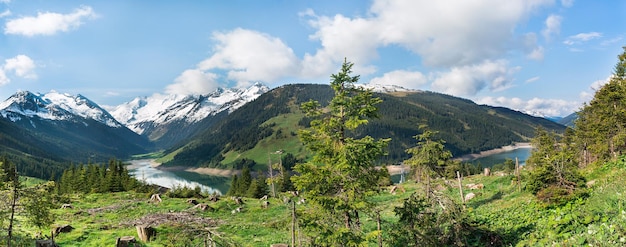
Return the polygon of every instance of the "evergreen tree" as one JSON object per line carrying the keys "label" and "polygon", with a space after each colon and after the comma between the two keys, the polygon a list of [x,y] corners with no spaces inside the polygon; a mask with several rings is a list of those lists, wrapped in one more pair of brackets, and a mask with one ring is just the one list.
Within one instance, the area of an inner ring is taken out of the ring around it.
{"label": "evergreen tree", "polygon": [[618,62],[614,68],[614,72],[607,84],[598,89],[589,104],[585,104],[578,114],[578,118],[575,123],[578,149],[581,163],[586,165],[597,160],[604,161],[617,158],[626,148],[626,78],[625,74],[626,68],[626,47],[624,47],[624,52],[618,56]]}
{"label": "evergreen tree", "polygon": [[375,161],[384,154],[384,150],[389,140],[385,139],[376,140],[369,136],[358,139],[351,137],[350,133],[360,126],[368,123],[368,118],[376,117],[377,107],[381,100],[372,96],[372,91],[360,89],[354,85],[360,77],[351,75],[353,64],[345,61],[339,73],[331,75],[331,86],[335,93],[327,108],[322,108],[319,102],[312,100],[303,104],[301,108],[311,120],[309,128],[299,131],[299,136],[304,145],[313,153],[312,160],[298,164],[293,168],[299,174],[291,178],[296,187],[310,203],[311,210],[305,211],[301,218],[304,222],[303,226],[315,241],[312,245],[325,246],[354,246],[365,245],[367,234],[362,231],[360,217],[362,213],[370,212],[373,206],[366,198],[378,192],[377,182],[381,174],[375,167]]}
{"label": "evergreen tree", "polygon": [[263,172],[259,172],[259,174],[257,178],[253,180],[246,194],[248,197],[253,198],[260,198],[268,194],[269,190],[269,187],[266,182],[266,177],[264,173]]}
{"label": "evergreen tree", "polygon": [[427,179],[426,194],[427,199],[430,195],[430,179],[432,175],[442,176],[445,170],[446,165],[452,156],[451,152],[445,149],[444,142],[443,140],[432,140],[433,136],[438,132],[429,130],[423,125],[419,127],[424,133],[414,136],[414,137],[418,142],[416,146],[406,150],[406,152],[413,155],[403,163],[410,165],[419,181],[422,172]]}
{"label": "evergreen tree", "polygon": [[238,185],[237,186],[236,196],[246,196],[248,190],[252,182],[252,178],[249,167],[244,167],[241,172],[241,176],[237,181]]}
{"label": "evergreen tree", "polygon": [[228,189],[227,195],[232,196],[236,196],[239,190],[239,186],[238,177],[236,174],[232,176],[229,191]]}
{"label": "evergreen tree", "polygon": [[573,131],[567,131],[560,143],[556,135],[539,128],[532,142],[533,150],[526,164],[531,169],[526,189],[536,195],[539,200],[549,204],[559,204],[569,200],[585,192],[580,189],[585,187],[585,179],[578,171],[578,163],[576,159],[576,153],[571,135],[573,135]]}

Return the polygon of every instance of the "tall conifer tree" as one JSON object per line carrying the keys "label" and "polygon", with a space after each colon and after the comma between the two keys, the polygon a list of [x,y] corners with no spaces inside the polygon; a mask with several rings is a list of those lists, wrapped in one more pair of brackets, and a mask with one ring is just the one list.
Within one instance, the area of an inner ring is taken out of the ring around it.
{"label": "tall conifer tree", "polygon": [[299,136],[304,145],[314,154],[310,161],[296,165],[294,169],[299,175],[291,177],[296,187],[310,203],[310,207],[301,218],[307,231],[315,240],[314,246],[360,246],[366,242],[365,234],[361,229],[360,214],[371,211],[373,205],[366,199],[377,192],[380,173],[374,166],[377,159],[384,154],[389,139],[376,140],[369,136],[358,139],[353,137],[353,131],[360,126],[368,123],[368,118],[376,117],[377,109],[376,104],[380,103],[381,99],[374,97],[370,90],[363,90],[353,85],[359,80],[359,76],[351,76],[353,64],[345,60],[339,73],[331,75],[331,86],[334,91],[334,97],[325,109],[318,101],[311,101],[304,103],[301,108],[311,120],[310,128],[299,131]]}

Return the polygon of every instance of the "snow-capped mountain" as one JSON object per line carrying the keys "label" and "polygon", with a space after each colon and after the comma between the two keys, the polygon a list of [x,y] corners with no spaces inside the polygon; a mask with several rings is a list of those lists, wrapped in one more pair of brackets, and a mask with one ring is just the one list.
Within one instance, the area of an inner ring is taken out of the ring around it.
{"label": "snow-capped mountain", "polygon": [[87,124],[85,120],[91,119],[111,127],[118,128],[123,126],[105,110],[92,101],[81,95],[76,95],[64,94],[54,91],[44,94],[22,91],[13,95],[0,104],[0,116],[15,122],[25,118],[37,117],[41,119],[72,121]]}
{"label": "snow-capped mountain", "polygon": [[[79,162],[104,160],[114,157],[124,158],[134,154],[145,153],[151,151],[153,145],[145,138],[130,130],[116,120],[105,110],[84,96],[59,93],[54,91],[45,94],[22,91],[13,95],[6,100],[0,103],[0,122],[4,127],[0,129],[0,138],[8,141],[0,143],[0,150],[5,151],[9,150],[20,155],[43,157],[59,161],[75,161]],[[12,146],[6,146],[7,142]]]}
{"label": "snow-capped mountain", "polygon": [[382,93],[403,92],[414,92],[419,91],[421,90],[408,89],[401,86],[395,85],[372,84],[354,84],[358,87],[360,87],[364,89],[369,89],[373,91],[374,92]]}
{"label": "snow-capped mountain", "polygon": [[223,113],[230,113],[248,102],[252,101],[265,92],[269,91],[268,87],[260,83],[257,83],[245,89],[231,88],[226,89],[220,88],[210,94],[202,95],[169,95],[155,94],[149,97],[139,97],[130,101],[114,107],[110,107],[109,111],[115,119],[137,133],[146,136],[155,141],[169,135],[169,144],[181,140],[190,135],[194,132],[197,124],[210,116],[214,116]]}

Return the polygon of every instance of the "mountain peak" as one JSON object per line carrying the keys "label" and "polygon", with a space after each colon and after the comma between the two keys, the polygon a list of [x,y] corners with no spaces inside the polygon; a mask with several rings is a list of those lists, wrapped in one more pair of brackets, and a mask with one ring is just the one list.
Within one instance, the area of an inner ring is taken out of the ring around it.
{"label": "mountain peak", "polygon": [[14,122],[19,120],[23,117],[27,118],[36,117],[49,120],[62,120],[83,121],[77,117],[84,119],[92,119],[112,127],[121,127],[122,125],[118,122],[105,110],[89,99],[79,94],[75,96],[70,94],[57,92],[53,90],[48,93],[44,94],[25,91],[19,91],[0,104],[0,116],[9,119]]}
{"label": "mountain peak", "polygon": [[258,82],[246,88],[217,88],[214,92],[203,95],[169,95],[157,94],[147,97],[138,97],[129,102],[121,104],[112,108],[110,112],[117,120],[132,130],[139,134],[143,134],[149,128],[156,129],[160,126],[165,126],[177,122],[185,122],[189,125],[200,121],[211,115],[215,115],[226,110],[229,113],[240,107],[246,103],[255,99],[262,94],[270,90],[269,88],[261,83]]}

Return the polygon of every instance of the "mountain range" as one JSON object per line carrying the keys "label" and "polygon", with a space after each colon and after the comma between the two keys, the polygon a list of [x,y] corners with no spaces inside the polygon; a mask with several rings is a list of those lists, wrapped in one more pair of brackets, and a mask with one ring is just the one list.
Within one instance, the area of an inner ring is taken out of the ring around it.
{"label": "mountain range", "polygon": [[[306,152],[297,140],[297,129],[307,126],[307,119],[299,112],[299,104],[314,98],[324,104],[332,98],[333,93],[328,85],[299,84],[282,86],[271,90],[259,83],[244,89],[220,88],[212,93],[204,95],[168,95],[156,94],[149,97],[139,97],[115,107],[102,107],[83,96],[60,93],[54,91],[44,94],[25,91],[18,92],[0,104],[0,152],[26,164],[29,175],[42,177],[59,174],[57,170],[72,162],[86,162],[106,160],[112,157],[128,158],[132,155],[163,150],[166,156],[162,159],[167,165],[186,166],[206,166],[229,167],[245,158],[260,163],[267,162],[268,150],[284,150],[301,158],[306,158]],[[447,141],[447,147],[456,155],[476,152],[509,144],[518,141],[526,141],[533,135],[535,127],[540,126],[550,130],[561,131],[565,127],[547,120],[504,108],[477,105],[471,101],[437,93],[409,90],[395,86],[369,86],[384,101],[380,105],[381,118],[354,132],[355,136],[369,135],[382,138],[392,138],[389,154],[385,159],[389,162],[398,162],[406,156],[404,150],[415,143],[413,136],[419,133],[417,126],[423,123],[438,131],[441,138]],[[46,169],[35,169],[43,165]]]}

